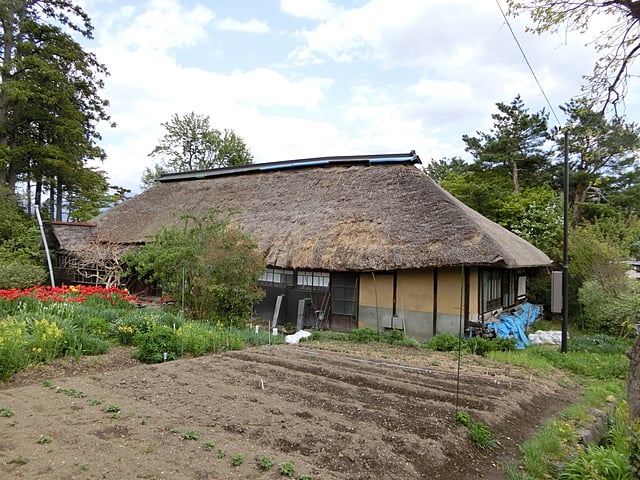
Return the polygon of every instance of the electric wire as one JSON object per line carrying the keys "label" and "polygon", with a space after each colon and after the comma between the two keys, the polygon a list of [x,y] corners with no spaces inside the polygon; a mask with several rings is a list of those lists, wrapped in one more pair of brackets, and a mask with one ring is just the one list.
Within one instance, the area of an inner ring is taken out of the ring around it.
{"label": "electric wire", "polygon": [[514,40],[526,64],[549,108],[551,113],[555,119],[559,128],[562,125],[549,99],[530,62],[513,29],[501,5],[499,0],[496,0],[496,3],[501,13],[505,23],[509,29]]}

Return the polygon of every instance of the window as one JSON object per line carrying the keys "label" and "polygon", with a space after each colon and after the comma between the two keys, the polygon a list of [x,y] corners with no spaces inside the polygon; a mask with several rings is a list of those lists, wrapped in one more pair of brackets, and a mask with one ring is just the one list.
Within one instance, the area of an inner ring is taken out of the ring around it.
{"label": "window", "polygon": [[482,303],[482,311],[487,312],[502,307],[502,283],[501,272],[498,270],[487,270],[482,272],[482,283],[481,287]]}
{"label": "window", "polygon": [[357,312],[358,298],[358,278],[357,274],[345,273],[334,273],[332,280],[332,310],[334,314],[338,314],[352,316],[356,316]]}
{"label": "window", "polygon": [[329,282],[330,276],[328,272],[308,271],[299,271],[297,274],[297,285],[302,287],[306,287],[325,288],[329,286]]}
{"label": "window", "polygon": [[263,274],[259,279],[259,282],[274,285],[293,285],[293,271],[274,268],[267,268]]}
{"label": "window", "polygon": [[513,270],[484,270],[481,275],[481,298],[482,312],[484,313],[503,308],[512,306],[516,304],[518,299],[523,297],[526,286],[526,277],[519,275],[517,271]]}
{"label": "window", "polygon": [[517,283],[517,276],[515,271],[502,271],[503,281],[502,293],[503,292],[502,306],[506,307],[514,305],[516,303]]}

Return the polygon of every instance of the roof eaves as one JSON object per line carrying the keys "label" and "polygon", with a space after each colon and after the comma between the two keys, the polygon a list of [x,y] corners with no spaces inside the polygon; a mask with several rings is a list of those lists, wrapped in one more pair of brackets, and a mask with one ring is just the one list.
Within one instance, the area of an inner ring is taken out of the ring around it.
{"label": "roof eaves", "polygon": [[419,157],[413,150],[407,153],[328,157],[322,157],[245,165],[206,170],[165,174],[158,179],[160,183],[202,179],[216,177],[292,169],[332,166],[371,165],[388,163],[403,164],[411,164],[422,163]]}

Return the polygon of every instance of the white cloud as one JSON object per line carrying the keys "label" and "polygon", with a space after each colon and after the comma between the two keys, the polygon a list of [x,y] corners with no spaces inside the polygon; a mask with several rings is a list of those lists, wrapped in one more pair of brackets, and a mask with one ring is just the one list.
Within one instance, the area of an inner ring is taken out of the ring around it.
{"label": "white cloud", "polygon": [[[121,46],[135,49],[140,48],[164,51],[170,48],[177,48],[191,46],[207,37],[206,27],[215,17],[215,12],[201,5],[197,5],[190,9],[185,9],[177,0],[151,0],[144,8],[127,6],[122,7],[114,14],[103,20],[108,28],[101,29],[101,42],[116,42]],[[104,38],[109,34],[111,38]]]}
{"label": "white cloud", "polygon": [[241,22],[232,18],[225,18],[217,21],[217,26],[220,30],[227,31],[236,31],[241,32],[262,34],[270,31],[269,25],[265,22],[253,18],[246,22]]}
{"label": "white cloud", "polygon": [[333,3],[328,0],[306,0],[302,1],[298,0],[280,0],[280,8],[283,12],[293,16],[318,20],[321,20],[329,18],[336,14],[339,10]]}

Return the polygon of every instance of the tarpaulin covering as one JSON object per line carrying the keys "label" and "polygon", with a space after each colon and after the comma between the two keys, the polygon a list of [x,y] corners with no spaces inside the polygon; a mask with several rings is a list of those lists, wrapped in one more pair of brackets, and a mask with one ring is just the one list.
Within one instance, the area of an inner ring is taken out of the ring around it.
{"label": "tarpaulin covering", "polygon": [[487,322],[486,326],[493,329],[496,333],[496,336],[500,338],[516,338],[516,348],[523,349],[531,343],[526,333],[526,327],[534,323],[541,313],[541,307],[530,303],[524,303],[512,311],[502,313],[496,316],[496,321]]}

